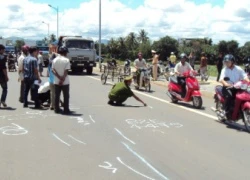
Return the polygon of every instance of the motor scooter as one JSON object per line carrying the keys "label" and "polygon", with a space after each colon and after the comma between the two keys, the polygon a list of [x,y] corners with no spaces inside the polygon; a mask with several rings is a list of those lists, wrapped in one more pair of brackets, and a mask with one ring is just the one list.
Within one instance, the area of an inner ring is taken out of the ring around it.
{"label": "motor scooter", "polygon": [[[225,98],[222,93],[222,88],[224,88],[220,85],[219,85],[215,87],[215,93],[214,97],[216,108],[212,107],[211,109],[215,112],[216,112],[218,119],[219,120],[223,122],[229,121],[233,121],[236,122],[242,119],[248,132],[250,133],[250,83],[245,81],[240,81],[236,83],[231,87],[228,88],[236,89],[236,94],[234,103],[231,106],[230,112],[233,112],[228,116],[230,116],[230,120],[226,117],[225,110],[224,106]],[[223,80],[229,81],[229,80],[228,76]]]}
{"label": "motor scooter", "polygon": [[169,80],[167,95],[170,97],[173,103],[177,103],[178,101],[189,102],[193,101],[193,106],[198,109],[200,109],[202,106],[202,99],[200,91],[200,89],[198,81],[196,77],[197,73],[196,71],[187,71],[186,73],[185,71],[181,77],[184,77],[185,81],[185,87],[186,92],[184,95],[182,87],[178,82],[177,77],[175,76],[170,77]]}
{"label": "motor scooter", "polygon": [[144,90],[149,92],[151,91],[151,87],[150,78],[151,68],[149,67],[150,68],[142,67],[144,68],[140,68],[139,71],[141,71],[141,78],[142,80],[140,84],[140,79],[138,83],[137,79],[137,75],[136,72],[133,72],[133,77],[134,85],[137,90],[139,90],[140,87],[144,87],[146,89]]}

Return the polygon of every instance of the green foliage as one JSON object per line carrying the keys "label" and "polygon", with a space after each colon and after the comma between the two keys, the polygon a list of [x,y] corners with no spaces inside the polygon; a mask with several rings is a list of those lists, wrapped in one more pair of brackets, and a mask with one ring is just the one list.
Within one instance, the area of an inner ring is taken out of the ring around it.
{"label": "green foliage", "polygon": [[16,40],[15,45],[15,46],[18,51],[22,49],[21,48],[24,44],[25,46],[25,44],[24,40]]}
{"label": "green foliage", "polygon": [[158,41],[154,41],[153,46],[152,44],[152,49],[156,50],[156,51],[160,52],[160,58],[161,60],[165,60],[169,57],[171,52],[176,52],[174,53],[178,52],[178,41],[175,39],[169,36],[167,36],[162,38]]}

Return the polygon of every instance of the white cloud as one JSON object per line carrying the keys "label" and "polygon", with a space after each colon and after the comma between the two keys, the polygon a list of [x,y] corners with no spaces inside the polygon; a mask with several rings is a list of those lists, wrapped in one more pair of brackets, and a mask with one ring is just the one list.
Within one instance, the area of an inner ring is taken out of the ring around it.
{"label": "white cloud", "polygon": [[[246,7],[250,7],[250,1],[246,0],[241,0],[241,4],[234,0],[226,0],[223,7],[213,6],[209,2],[199,5],[187,0],[164,1],[160,0],[145,0],[142,5],[135,9],[130,8],[117,0],[102,0],[102,34],[103,38],[107,38],[124,36],[131,32],[137,32],[141,29],[145,29],[148,33],[151,39],[157,39],[166,35],[172,36],[176,38],[197,37],[211,37],[216,43],[220,40],[229,40],[233,39],[237,40],[242,44],[250,39],[250,35],[248,32],[250,29],[250,24],[248,23],[250,11]],[[8,0],[1,3],[0,11],[3,14],[0,20],[0,32],[3,37],[16,36],[31,37],[41,39],[47,35],[47,25],[40,23],[43,21],[50,24],[50,32],[56,34],[56,12],[45,4],[34,3],[28,0]],[[84,2],[76,9],[68,9],[59,13],[59,35],[65,34],[70,35],[80,35],[93,37],[94,39],[98,39],[99,7],[99,0],[91,0],[88,2]]]}

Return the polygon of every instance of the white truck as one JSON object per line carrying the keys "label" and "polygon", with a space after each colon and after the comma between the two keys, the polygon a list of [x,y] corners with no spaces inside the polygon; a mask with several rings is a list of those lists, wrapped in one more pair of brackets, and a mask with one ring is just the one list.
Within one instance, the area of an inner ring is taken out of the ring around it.
{"label": "white truck", "polygon": [[83,38],[80,36],[60,36],[56,46],[50,46],[50,53],[53,52],[57,52],[59,47],[63,46],[67,47],[69,52],[67,56],[69,59],[71,64],[71,68],[72,72],[82,72],[85,68],[87,72],[87,74],[92,74],[93,69],[96,65],[95,59],[96,53],[96,51],[94,47],[94,42],[92,39],[88,38]]}

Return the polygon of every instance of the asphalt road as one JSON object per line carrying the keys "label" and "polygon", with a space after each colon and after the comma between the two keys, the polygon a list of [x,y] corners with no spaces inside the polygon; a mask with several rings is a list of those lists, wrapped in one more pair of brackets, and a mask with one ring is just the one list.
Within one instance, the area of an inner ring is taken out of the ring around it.
{"label": "asphalt road", "polygon": [[213,100],[203,97],[204,107],[201,111],[184,104],[176,104],[169,103],[169,99],[165,93],[166,88],[153,85],[153,93],[138,92],[138,96],[142,98],[149,106],[145,107],[134,99],[130,98],[124,107],[116,107],[107,105],[107,95],[112,85],[101,85],[100,76],[70,75],[70,108],[76,113],[70,116],[58,115],[49,110],[42,110],[24,109],[18,101],[19,87],[17,80],[17,73],[10,73],[9,91],[7,103],[11,108],[1,109],[0,120],[0,180],[7,180],[76,180],[125,179],[129,180],[136,179],[174,179],[181,180],[200,179],[204,180],[211,179],[249,179],[249,172],[250,162],[248,157],[250,144],[248,133],[244,131],[244,127],[232,125],[227,125],[217,122],[215,116],[209,107],[213,106]]}

